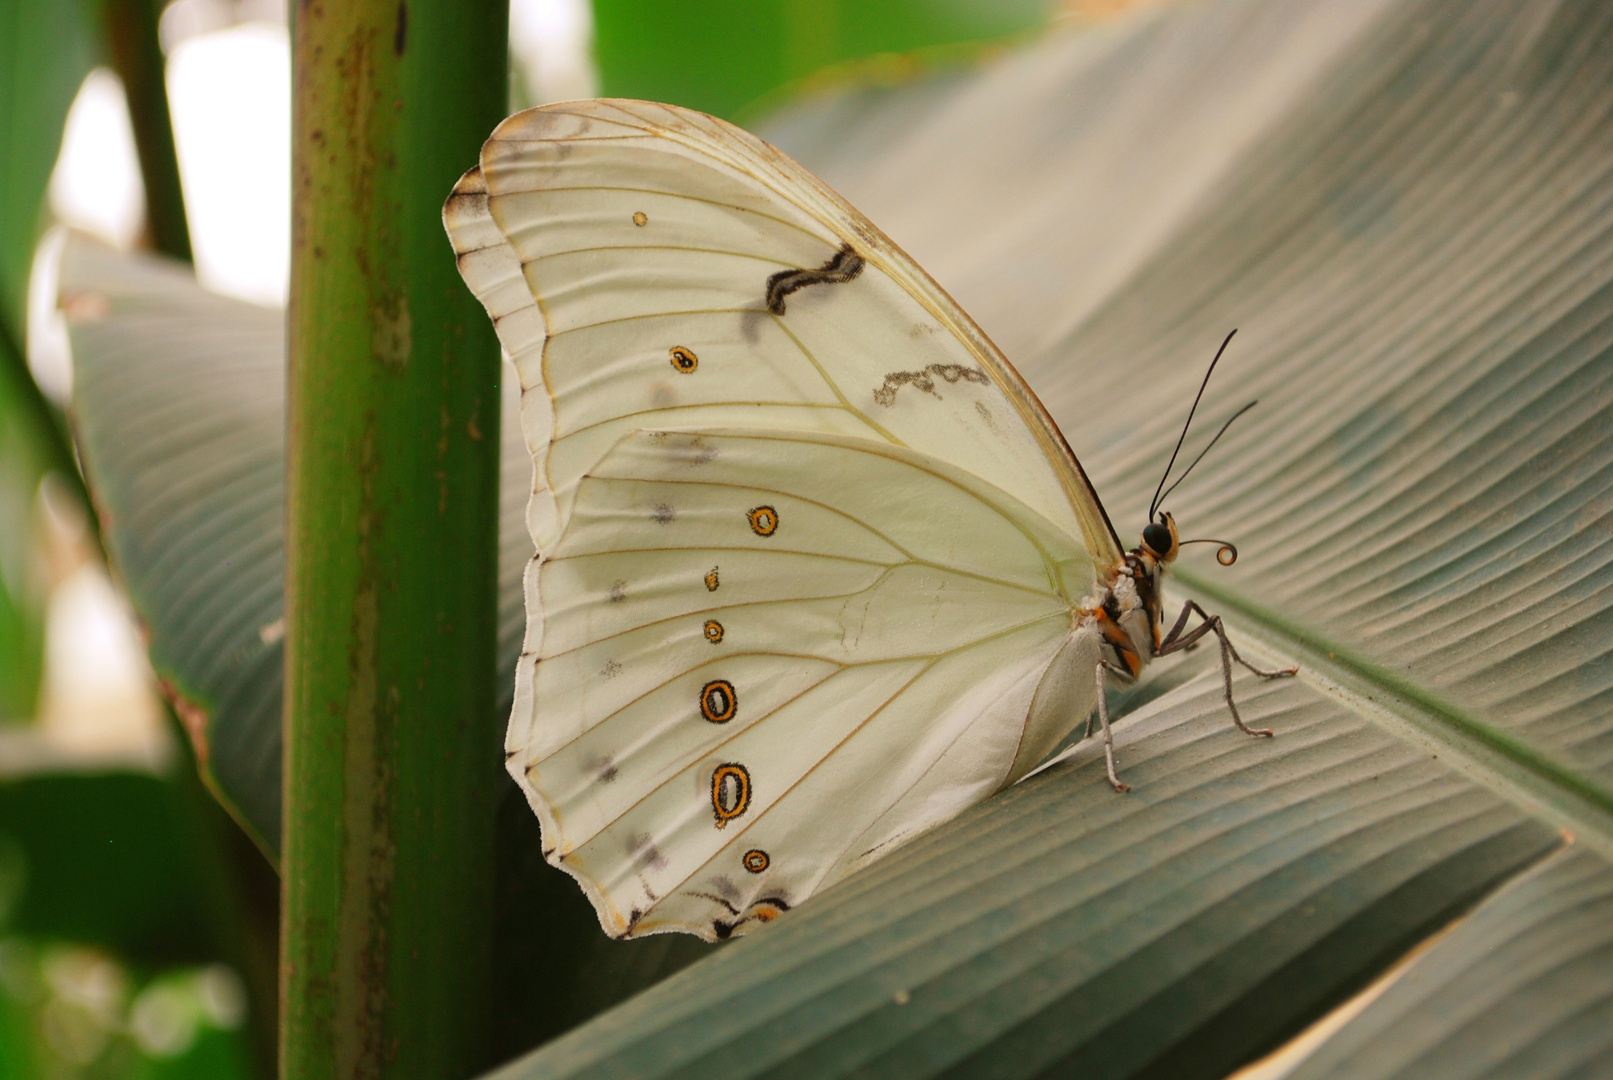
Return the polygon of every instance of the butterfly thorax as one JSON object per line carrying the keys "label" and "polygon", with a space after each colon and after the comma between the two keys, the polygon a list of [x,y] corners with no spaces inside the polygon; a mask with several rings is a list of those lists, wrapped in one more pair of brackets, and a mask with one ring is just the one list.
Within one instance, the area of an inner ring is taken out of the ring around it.
{"label": "butterfly thorax", "polygon": [[1170,514],[1161,514],[1158,521],[1145,529],[1142,543],[1127,552],[1114,571],[1111,584],[1082,610],[1082,621],[1090,621],[1102,635],[1106,660],[1117,669],[1135,678],[1160,649],[1162,622],[1161,585],[1167,566],[1176,556],[1180,544],[1175,524]]}
{"label": "butterfly thorax", "polygon": [[1158,632],[1158,578],[1161,568],[1151,559],[1140,559],[1132,551],[1116,569],[1113,582],[1081,607],[1079,625],[1095,628],[1102,638],[1104,659],[1121,673],[1136,677],[1154,654]]}

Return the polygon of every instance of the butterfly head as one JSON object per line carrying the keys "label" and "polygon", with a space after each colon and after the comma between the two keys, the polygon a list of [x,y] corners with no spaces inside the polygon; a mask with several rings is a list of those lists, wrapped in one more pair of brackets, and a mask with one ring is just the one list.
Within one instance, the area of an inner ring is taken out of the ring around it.
{"label": "butterfly head", "polygon": [[1199,543],[1212,543],[1220,545],[1216,555],[1218,562],[1225,566],[1233,565],[1237,561],[1238,553],[1236,547],[1229,542],[1207,538],[1181,540],[1173,516],[1167,512],[1159,511],[1154,522],[1143,528],[1142,543],[1135,551],[1139,554],[1145,554],[1158,563],[1168,564],[1175,561],[1182,546]]}
{"label": "butterfly head", "polygon": [[1154,522],[1145,527],[1142,533],[1142,548],[1160,562],[1170,563],[1176,559],[1180,545],[1178,532],[1173,517],[1169,513],[1161,511]]}

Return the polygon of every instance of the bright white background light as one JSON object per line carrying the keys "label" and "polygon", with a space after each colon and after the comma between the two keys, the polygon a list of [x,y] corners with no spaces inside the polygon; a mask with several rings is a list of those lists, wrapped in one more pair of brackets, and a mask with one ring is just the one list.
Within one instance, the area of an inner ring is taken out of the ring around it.
{"label": "bright white background light", "polygon": [[290,202],[289,165],[290,131],[290,66],[288,37],[284,26],[254,22],[192,37],[175,45],[168,62],[170,105],[198,280],[209,289],[260,303],[283,305],[288,282]]}
{"label": "bright white background light", "polygon": [[589,0],[511,0],[510,50],[523,72],[529,97],[535,104],[592,97],[598,93],[597,73],[591,58],[593,23]]}
{"label": "bright white background light", "polygon": [[97,69],[86,78],[69,112],[58,162],[48,187],[51,207],[56,216],[119,247],[126,248],[134,243],[143,225],[144,203],[133,134],[122,84],[109,70]]}

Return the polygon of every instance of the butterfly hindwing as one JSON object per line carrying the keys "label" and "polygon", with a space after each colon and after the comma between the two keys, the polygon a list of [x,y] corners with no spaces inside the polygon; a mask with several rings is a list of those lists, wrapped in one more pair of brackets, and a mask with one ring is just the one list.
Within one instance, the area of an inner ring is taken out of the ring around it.
{"label": "butterfly hindwing", "polygon": [[[1048,749],[1028,717],[1044,671],[1070,633],[1069,592],[1091,587],[1093,569],[1085,552],[1017,500],[931,458],[868,440],[812,434],[731,431],[712,433],[636,432],[624,437],[579,485],[567,531],[537,574],[546,617],[542,655],[520,668],[518,697],[539,703],[544,719],[513,763],[542,798],[545,834],[559,864],[589,884],[605,926],[616,933],[678,929],[719,937],[754,915],[790,905],[899,836],[945,819],[1023,771]],[[1067,727],[1079,713],[1065,709],[1041,724]],[[752,850],[767,856],[765,869],[745,868]]]}

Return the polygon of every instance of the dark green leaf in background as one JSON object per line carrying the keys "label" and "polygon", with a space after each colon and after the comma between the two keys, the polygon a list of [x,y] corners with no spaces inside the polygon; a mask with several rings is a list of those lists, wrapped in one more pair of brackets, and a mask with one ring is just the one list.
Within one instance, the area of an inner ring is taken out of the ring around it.
{"label": "dark green leaf in background", "polygon": [[63,939],[106,947],[141,963],[157,966],[213,959],[217,943],[198,935],[195,928],[208,923],[199,853],[184,842],[188,832],[183,804],[173,784],[151,775],[128,773],[95,775],[48,774],[0,783],[0,829],[26,855],[25,886],[6,929],[36,937]]}
{"label": "dark green leaf in background", "polygon": [[12,349],[10,339],[0,331],[0,723],[24,722],[35,716],[42,677],[44,619],[48,588],[37,502],[40,484],[49,467],[44,441],[56,433],[44,429],[38,409],[39,393],[20,354]]}
{"label": "dark green leaf in background", "polygon": [[595,52],[604,96],[671,102],[729,118],[755,109],[760,100],[825,69],[879,57],[905,56],[910,71],[914,52],[967,51],[968,47],[1027,33],[1045,25],[1051,12],[1048,0],[882,0],[876,4],[851,0],[714,0],[698,4],[682,0],[594,0]]}

